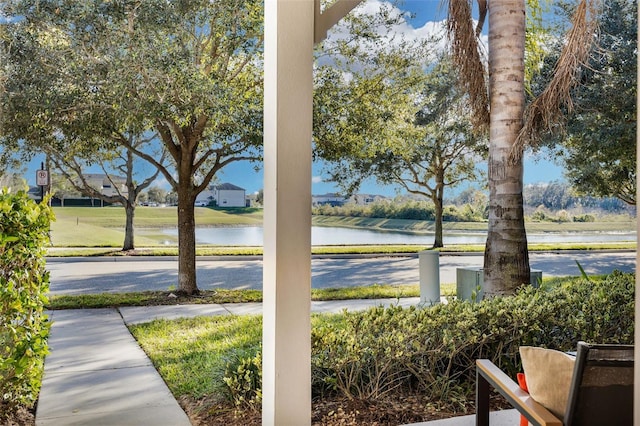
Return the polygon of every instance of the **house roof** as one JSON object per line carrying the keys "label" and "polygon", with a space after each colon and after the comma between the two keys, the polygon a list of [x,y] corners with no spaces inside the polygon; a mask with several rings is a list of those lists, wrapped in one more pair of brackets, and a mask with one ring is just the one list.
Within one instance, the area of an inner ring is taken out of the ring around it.
{"label": "house roof", "polygon": [[214,186],[215,189],[220,190],[230,190],[245,191],[245,189],[237,186],[230,183],[225,183],[218,185]]}

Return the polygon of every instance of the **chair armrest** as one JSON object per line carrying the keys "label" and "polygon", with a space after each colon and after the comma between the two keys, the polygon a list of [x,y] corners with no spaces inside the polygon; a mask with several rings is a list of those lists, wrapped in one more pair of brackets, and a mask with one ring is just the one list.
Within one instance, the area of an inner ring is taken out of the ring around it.
{"label": "chair armrest", "polygon": [[528,419],[531,424],[541,426],[562,426],[563,422],[545,408],[531,398],[529,394],[520,388],[518,384],[510,378],[489,360],[484,359],[476,360],[476,371],[477,375],[476,386],[476,426],[489,426],[489,396],[490,386],[497,390],[500,394],[506,398],[509,403]]}

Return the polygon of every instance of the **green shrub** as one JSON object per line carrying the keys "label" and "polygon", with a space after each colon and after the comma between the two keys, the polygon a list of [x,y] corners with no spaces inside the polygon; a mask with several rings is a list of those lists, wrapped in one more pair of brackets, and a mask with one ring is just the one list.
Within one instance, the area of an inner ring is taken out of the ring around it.
{"label": "green shrub", "polygon": [[574,351],[578,341],[620,343],[633,343],[635,280],[633,274],[616,273],[600,281],[575,279],[556,287],[536,289],[530,287],[523,289],[515,296],[488,300],[477,303],[453,300],[431,308],[377,308],[364,312],[349,312],[341,322],[334,321],[312,330],[312,369],[313,391],[316,396],[329,393],[364,399],[373,399],[397,389],[417,391],[434,400],[458,400],[459,396],[470,394],[475,382],[475,359],[488,358],[509,374],[514,375],[521,368],[518,353],[519,345],[529,345]]}
{"label": "green shrub", "polygon": [[0,396],[0,419],[20,405],[31,406],[36,402],[41,383],[44,358],[47,352],[47,340],[49,329],[49,324],[43,312],[46,301],[45,295],[48,290],[49,276],[45,268],[45,246],[48,242],[49,224],[53,217],[51,209],[45,204],[37,204],[28,198],[24,190],[12,195],[5,189],[0,194]]}
{"label": "green shrub", "polygon": [[595,222],[596,219],[595,216],[594,216],[590,214],[583,214],[585,215],[574,216],[573,218],[573,222]]}
{"label": "green shrub", "polygon": [[227,365],[223,381],[225,383],[229,397],[236,407],[245,409],[258,410],[261,408],[262,396],[262,354],[259,352],[251,357],[238,357]]}
{"label": "green shrub", "polygon": [[545,213],[546,212],[540,209],[538,209],[534,212],[533,212],[530,218],[533,221],[540,222],[551,221],[552,219],[550,216]]}

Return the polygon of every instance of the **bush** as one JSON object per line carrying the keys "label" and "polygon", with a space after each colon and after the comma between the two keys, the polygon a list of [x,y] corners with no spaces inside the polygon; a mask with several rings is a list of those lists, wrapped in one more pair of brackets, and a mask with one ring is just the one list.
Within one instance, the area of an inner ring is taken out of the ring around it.
{"label": "bush", "polygon": [[363,312],[348,312],[342,321],[334,321],[312,331],[312,375],[314,395],[335,394],[352,398],[373,399],[395,390],[416,391],[437,401],[459,400],[460,395],[469,395],[475,383],[475,359],[488,358],[513,377],[521,368],[517,350],[522,345],[541,346],[565,351],[574,350],[578,341],[618,343],[633,343],[634,321],[634,275],[615,273],[601,281],[575,279],[557,287],[536,289],[529,287],[522,289],[516,296],[487,300],[477,303],[455,300],[428,309],[378,308]]}
{"label": "bush", "polygon": [[248,357],[238,357],[227,365],[223,380],[227,389],[229,399],[233,402],[236,407],[245,409],[258,410],[261,408],[262,396],[262,356],[258,351],[254,356]]}
{"label": "bush", "polygon": [[49,224],[53,217],[51,209],[45,204],[37,204],[28,198],[24,190],[12,195],[4,189],[0,194],[0,394],[0,418],[4,418],[20,405],[31,407],[35,403],[41,384],[44,358],[47,352],[47,341],[50,324],[43,312],[46,301],[45,295],[48,290],[49,276],[45,268],[45,246],[48,242]]}
{"label": "bush", "polygon": [[573,218],[573,222],[595,222],[595,216],[594,216],[590,214],[583,214],[585,215],[574,216]]}
{"label": "bush", "polygon": [[[633,343],[635,278],[633,274],[614,273],[604,279],[594,280],[578,278],[563,280],[561,284],[547,284],[538,289],[525,287],[512,297],[497,298],[476,303],[454,300],[429,308],[375,308],[365,311],[322,316],[312,327],[312,390],[314,399],[330,396],[375,400],[393,392],[401,395],[408,392],[420,393],[433,403],[452,403],[466,406],[475,386],[475,359],[488,358],[513,377],[521,368],[518,351],[520,345],[540,346],[566,351],[575,349],[579,340],[596,343]],[[261,355],[258,346],[234,358],[227,366],[224,380],[230,398],[238,408],[259,409],[261,398]]]}

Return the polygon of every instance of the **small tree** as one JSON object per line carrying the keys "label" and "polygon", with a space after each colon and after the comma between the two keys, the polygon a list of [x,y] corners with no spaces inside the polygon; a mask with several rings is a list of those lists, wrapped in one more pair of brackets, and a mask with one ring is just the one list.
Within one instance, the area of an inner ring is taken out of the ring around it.
{"label": "small tree", "polygon": [[[430,199],[435,207],[435,237],[433,247],[443,247],[443,203],[445,187],[454,187],[465,181],[477,179],[480,173],[475,167],[486,151],[486,140],[473,133],[463,93],[457,88],[456,78],[447,59],[443,57],[426,76],[421,69],[421,62],[413,62],[400,51],[393,51],[377,61],[387,65],[384,73],[377,70],[360,70],[345,81],[331,67],[319,75],[316,96],[316,154],[330,162],[329,170],[332,180],[339,182],[349,193],[353,193],[364,179],[374,177],[379,183],[398,185],[410,193],[422,195]],[[395,68],[399,62],[415,68]]]}
{"label": "small tree", "polygon": [[[140,173],[136,171],[136,156],[133,149],[142,149],[153,141],[153,137],[146,138],[129,134],[122,134],[114,133],[113,135],[120,143],[110,151],[93,154],[94,160],[81,159],[72,153],[51,152],[49,158],[56,169],[60,171],[72,188],[86,196],[104,201],[113,204],[121,204],[125,210],[125,234],[122,251],[135,250],[134,216],[139,194],[144,190],[156,179],[160,171],[156,168],[139,183],[136,178]],[[94,162],[98,162],[113,191],[109,193],[103,192],[102,188],[95,188],[87,178],[85,171]],[[124,188],[121,188],[120,179],[115,179],[114,170],[124,175]],[[97,161],[94,157],[100,157]]]}
{"label": "small tree", "polygon": [[233,0],[201,2],[90,2],[41,0],[35,7],[31,0],[11,0],[3,4],[6,13],[25,16],[25,20],[3,35],[9,74],[6,81],[13,86],[0,93],[5,111],[13,120],[3,120],[5,145],[12,146],[22,139],[35,148],[64,128],[68,143],[77,145],[86,131],[82,124],[92,120],[100,135],[109,137],[113,131],[131,130],[137,135],[151,130],[157,134],[171,161],[165,166],[156,156],[132,147],[134,153],[157,167],[178,197],[178,290],[187,294],[197,293],[195,262],[195,199],[224,167],[238,161],[259,161],[262,156],[262,72],[263,2],[258,0]]}
{"label": "small tree", "polygon": [[167,200],[167,191],[159,187],[155,186],[150,188],[147,192],[147,198],[149,202],[159,204],[165,203]]}

